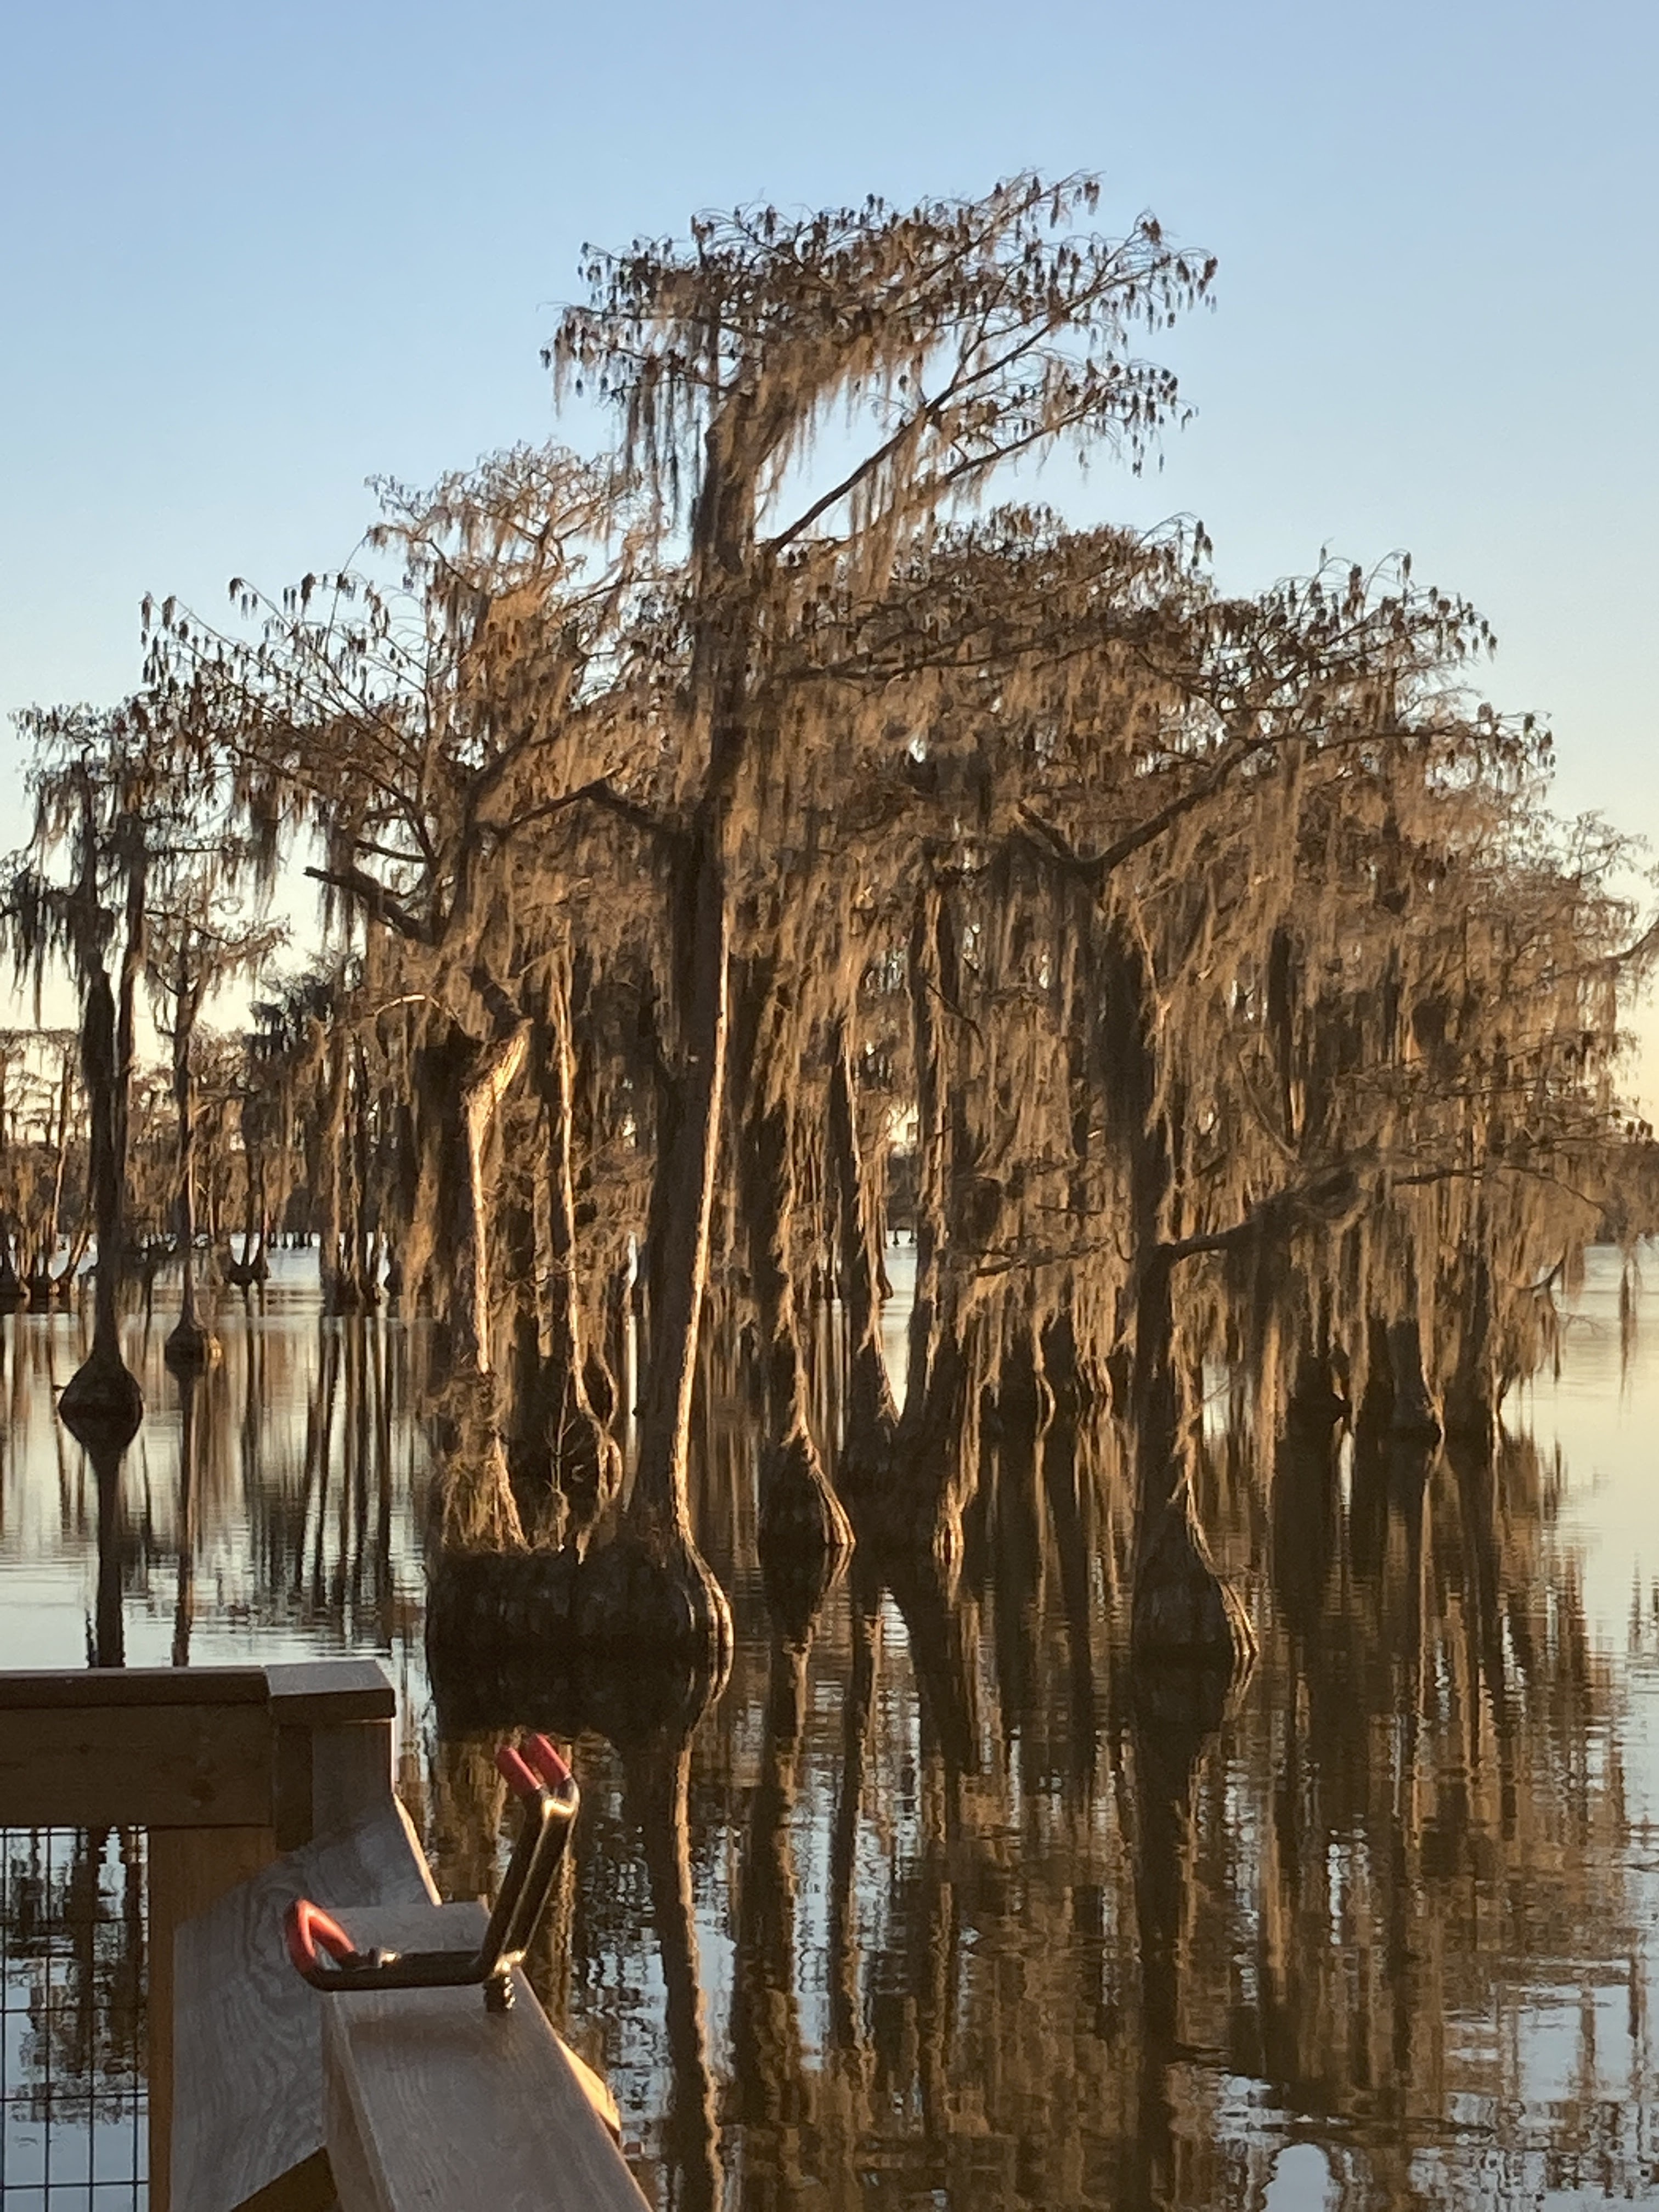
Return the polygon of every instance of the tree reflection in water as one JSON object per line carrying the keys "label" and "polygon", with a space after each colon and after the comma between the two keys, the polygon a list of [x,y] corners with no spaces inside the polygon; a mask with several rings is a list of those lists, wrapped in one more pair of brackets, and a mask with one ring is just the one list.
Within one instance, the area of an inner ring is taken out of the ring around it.
{"label": "tree reflection in water", "polygon": [[[143,2073],[145,2045],[143,1838],[130,1832],[0,1832],[0,2021],[5,2045],[0,2064],[0,2116],[7,2193],[40,2185],[86,2190],[89,2182],[142,2184],[145,2145]],[[126,2191],[112,2191],[107,2201],[132,2202]]]}
{"label": "tree reflection in water", "polygon": [[[63,1625],[62,1646],[5,1658],[143,1663],[234,1658],[364,1648],[387,1656],[409,1701],[402,1778],[449,1894],[488,1889],[501,1865],[507,1812],[489,1753],[505,1728],[547,1725],[574,1743],[585,1797],[574,1855],[532,1968],[555,2018],[613,2081],[638,2171],[661,2205],[785,2208],[1379,2206],[1578,2201],[1649,2191],[1656,2081],[1647,2030],[1652,1906],[1626,1797],[1632,1671],[1651,1666],[1659,1610],[1638,1588],[1623,1653],[1588,1610],[1577,1555],[1554,1528],[1564,1471],[1518,1435],[1484,1457],[1359,1422],[1352,1444],[1307,1392],[1267,1454],[1249,1442],[1249,1406],[1219,1391],[1199,1473],[1206,1522],[1252,1593],[1260,1663],[1225,1705],[1200,1680],[1136,1684],[1124,1662],[1119,1592],[1128,1536],[1116,1438],[1054,1405],[1008,1406],[984,1423],[960,1564],[864,1547],[828,1590],[757,1566],[742,1377],[713,1394],[703,1419],[702,1533],[735,1602],[738,1649],[727,1684],[603,1673],[549,1653],[515,1670],[478,1661],[428,1690],[420,1633],[425,1492],[420,1330],[381,1314],[325,1322],[279,1283],[220,1317],[226,1356],[196,1381],[188,1413],[153,1359],[142,1373],[152,1421],[123,1460],[58,1453],[48,1389],[75,1362],[72,1318],[5,1322],[11,1425],[0,1478],[0,1588]],[[135,1875],[130,1934],[67,1948],[52,2032],[58,2077],[90,2082],[138,2052],[142,1942]],[[39,1906],[21,1880],[7,1886],[6,1941],[22,1957]]]}

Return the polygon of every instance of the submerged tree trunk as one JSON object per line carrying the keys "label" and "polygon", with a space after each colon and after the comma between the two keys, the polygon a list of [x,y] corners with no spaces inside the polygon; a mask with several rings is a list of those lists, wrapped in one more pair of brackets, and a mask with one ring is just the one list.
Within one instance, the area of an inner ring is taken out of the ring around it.
{"label": "submerged tree trunk", "polygon": [[194,1570],[197,1534],[198,1458],[195,1428],[196,1395],[201,1380],[193,1368],[186,1367],[179,1376],[180,1411],[178,1577],[171,1658],[174,1668],[188,1667],[195,1616]]}
{"label": "submerged tree trunk", "polygon": [[521,1548],[525,1534],[514,1496],[501,1427],[497,1379],[492,1363],[489,1272],[489,1201],[485,1152],[501,1099],[525,1061],[529,1025],[520,1021],[486,1047],[452,1059],[459,1079],[447,1165],[447,1223],[453,1267],[448,1319],[449,1374],[445,1408],[453,1445],[442,1497],[441,1538],[446,1546]]}
{"label": "submerged tree trunk", "polygon": [[177,1121],[175,1218],[182,1267],[181,1307],[179,1320],[167,1339],[166,1355],[172,1366],[199,1365],[217,1351],[210,1333],[203,1324],[198,1309],[196,1276],[195,1156],[197,1138],[194,1082],[191,1053],[200,992],[184,972],[182,964],[178,980],[172,1059],[172,1080]]}
{"label": "submerged tree trunk", "polygon": [[1133,1871],[1141,1990],[1139,2101],[1132,2152],[1134,2170],[1119,2200],[1137,2210],[1177,2203],[1176,2070],[1182,2056],[1182,1972],[1187,1942],[1193,1876],[1194,1791],[1200,1758],[1220,1719],[1225,1699],[1213,1674],[1169,1675],[1136,1686],[1133,1730],[1136,1814],[1133,1832]]}
{"label": "submerged tree trunk", "polygon": [[119,1540],[121,1529],[121,1473],[125,1443],[112,1440],[106,1433],[95,1433],[88,1440],[88,1455],[94,1468],[98,1495],[98,1560],[91,1663],[95,1668],[121,1668],[125,1662]]}
{"label": "submerged tree trunk", "polygon": [[629,1811],[641,1834],[663,1978],[665,2016],[672,2087],[664,2127],[665,2151],[678,2177],[673,2201],[684,2212],[716,2212],[724,2195],[714,2083],[709,2060],[705,2004],[701,1983],[690,1844],[689,1779],[691,1750],[690,1731],[659,1729],[620,1746]]}
{"label": "submerged tree trunk", "polygon": [[1061,1403],[1042,1440],[1042,1480],[1051,1518],[1058,1560],[1066,1642],[1072,1723],[1071,1747],[1074,1779],[1085,1796],[1095,1774],[1098,1722],[1092,1635],[1094,1606],[1092,1583],[1093,1551],[1085,1519],[1085,1484],[1079,1471],[1079,1428],[1075,1411]]}
{"label": "submerged tree trunk", "polygon": [[717,1164],[728,1025],[729,915],[726,870],[726,805],[716,799],[702,804],[671,910],[682,994],[682,1061],[667,1142],[659,1130],[651,1212],[653,1235],[650,1353],[634,1483],[623,1528],[617,1540],[588,1559],[578,1589],[578,1621],[584,1639],[596,1644],[654,1643],[687,1649],[723,1668],[731,1650],[731,1616],[724,1594],[696,1549],[689,1510],[689,1453],[701,1315],[708,1279],[709,1230]]}
{"label": "submerged tree trunk", "polygon": [[730,2032],[738,2118],[744,2128],[744,2198],[757,2203],[791,2201],[801,2185],[801,2130],[811,2119],[809,2088],[794,1984],[796,1914],[791,1826],[805,1705],[810,1629],[805,1639],[775,1620],[760,1774],[752,1794],[736,1916]]}
{"label": "submerged tree trunk", "polygon": [[836,1166],[838,1233],[836,1257],[844,1332],[847,1388],[845,1422],[840,1462],[842,1487],[851,1494],[866,1491],[878,1480],[890,1454],[898,1419],[879,1333],[883,1279],[880,1243],[881,1206],[866,1169],[859,1133],[856,1083],[852,1060],[849,1024],[844,1017],[838,1027],[830,1078],[830,1140]]}
{"label": "submerged tree trunk", "polygon": [[858,1939],[858,1844],[881,1651],[881,1587],[864,1553],[854,1558],[850,1575],[851,1666],[842,1714],[842,1770],[829,1846],[827,1922],[830,2044],[845,2059],[857,2063],[861,2056],[863,2014],[860,2000]]}
{"label": "submerged tree trunk", "polygon": [[767,1408],[767,1432],[762,1445],[758,1479],[759,1538],[763,1546],[806,1549],[843,1556],[851,1547],[851,1525],[828,1482],[808,1419],[809,1390],[794,1278],[793,1247],[797,1190],[790,1098],[773,1090],[769,1076],[778,1059],[764,1030],[774,1005],[777,978],[772,963],[756,961],[744,974],[733,1039],[733,1059],[749,1084],[739,1175],[752,1281],[760,1327],[760,1355]]}
{"label": "submerged tree trunk", "polygon": [[1173,1284],[1176,1250],[1169,1240],[1175,1177],[1171,1136],[1157,1079],[1153,987],[1143,949],[1126,924],[1112,924],[1105,963],[1109,1076],[1128,1164],[1135,1273],[1133,1280],[1133,1361],[1128,1399],[1135,1489],[1135,1531],[1130,1648],[1139,1662],[1182,1661],[1228,1668],[1249,1662],[1255,1644],[1241,1604],[1217,1572],[1196,1514],[1192,1486],[1190,1423],[1183,1403],[1187,1382],[1176,1356]]}
{"label": "submerged tree trunk", "polygon": [[[66,1386],[58,1401],[61,1416],[77,1435],[97,1428],[125,1441],[135,1432],[143,1415],[143,1394],[121,1355],[118,1293],[125,1255],[125,1190],[127,1085],[131,1065],[131,1006],[126,976],[122,976],[126,1018],[119,1021],[107,975],[100,967],[88,986],[82,1029],[82,1072],[89,1112],[89,1179],[98,1239],[93,1341],[88,1358]],[[126,1054],[120,1050],[124,1034],[130,1043]]]}
{"label": "submerged tree trunk", "polygon": [[573,1168],[574,1075],[568,984],[562,973],[550,991],[536,1073],[544,1120],[548,1259],[546,1275],[546,1343],[537,1392],[539,1413],[546,1425],[551,1480],[565,1498],[578,1528],[586,1528],[610,1506],[622,1482],[622,1454],[591,1402],[576,1240],[576,1208]]}

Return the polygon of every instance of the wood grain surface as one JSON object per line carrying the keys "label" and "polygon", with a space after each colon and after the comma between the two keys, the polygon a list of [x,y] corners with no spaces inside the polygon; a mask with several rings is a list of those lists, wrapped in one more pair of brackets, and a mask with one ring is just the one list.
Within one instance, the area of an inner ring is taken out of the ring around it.
{"label": "wood grain surface", "polygon": [[115,1705],[265,1704],[271,1695],[267,1669],[258,1666],[226,1668],[167,1668],[81,1669],[75,1672],[16,1669],[0,1670],[0,1710],[45,1710]]}
{"label": "wood grain surface", "polygon": [[169,2212],[174,2055],[174,1977],[176,1931],[267,1866],[277,1854],[273,1829],[247,1826],[221,1829],[194,1827],[155,1830],[149,1837],[148,1852],[148,2128],[151,2212]]}
{"label": "wood grain surface", "polygon": [[0,1822],[9,1826],[264,1826],[272,1821],[272,1741],[268,1705],[262,1695],[258,1702],[148,1702],[140,1712],[125,1702],[79,1703],[43,1710],[0,1706]]}
{"label": "wood grain surface", "polygon": [[174,1947],[174,2088],[170,2172],[172,2204],[181,2212],[226,2212],[276,2186],[322,2149],[321,2026],[326,2000],[302,1982],[286,1957],[281,1920],[289,1902],[303,1894],[333,1908],[403,1903],[429,1917],[434,1900],[430,1878],[400,1807],[392,1802],[375,1819],[282,1856],[177,1932]]}
{"label": "wood grain surface", "polygon": [[[503,2212],[642,2212],[647,2204],[604,2120],[591,2102],[580,2072],[520,1972],[514,1977],[516,2002],[504,2014],[487,2011],[478,1990],[367,1992],[330,1999],[325,2021],[325,2106],[340,2212],[467,2212],[475,2206]],[[351,1917],[348,1923],[355,1941],[397,1944],[406,1917],[372,1912]]]}

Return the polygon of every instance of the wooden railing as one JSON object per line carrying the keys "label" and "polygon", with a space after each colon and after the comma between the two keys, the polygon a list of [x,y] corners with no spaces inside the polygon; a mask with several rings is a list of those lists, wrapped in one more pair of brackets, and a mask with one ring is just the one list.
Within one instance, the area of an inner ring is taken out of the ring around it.
{"label": "wooden railing", "polygon": [[487,2015],[475,1990],[319,1996],[292,1972],[283,1952],[281,1912],[300,1893],[343,1911],[359,1942],[463,1948],[477,1943],[481,1907],[441,1905],[392,1786],[393,1688],[375,1662],[347,1660],[258,1668],[0,1674],[0,1826],[145,1828],[148,1832],[150,2205],[163,2212],[406,2212],[412,2205],[592,2207],[596,2212],[637,2212],[644,2203],[616,2146],[616,2111],[601,2083],[561,2044],[520,1974],[512,2010]]}

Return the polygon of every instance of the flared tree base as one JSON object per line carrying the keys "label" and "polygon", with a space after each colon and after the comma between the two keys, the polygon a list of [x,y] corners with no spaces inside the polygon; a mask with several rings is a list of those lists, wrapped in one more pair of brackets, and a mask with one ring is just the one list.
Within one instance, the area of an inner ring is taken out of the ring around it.
{"label": "flared tree base", "polygon": [[583,1556],[572,1546],[556,1550],[445,1548],[431,1569],[428,1612],[428,1642],[449,1672],[474,1664],[506,1677],[567,1666],[578,1657],[602,1656],[688,1663],[695,1673],[722,1675],[730,1664],[732,1619],[723,1590],[690,1544],[672,1546],[663,1557],[625,1531],[603,1550]]}
{"label": "flared tree base", "polygon": [[812,1439],[804,1425],[798,1425],[782,1443],[768,1447],[761,1467],[758,1486],[758,1543],[763,1556],[806,1555],[836,1562],[851,1555],[854,1534],[848,1513],[829,1483]]}
{"label": "flared tree base", "polygon": [[729,1640],[712,1663],[708,1652],[678,1649],[654,1635],[632,1647],[584,1641],[575,1628],[576,1595],[586,1567],[574,1548],[558,1552],[445,1553],[431,1572],[427,1620],[428,1660],[442,1725],[448,1731],[531,1724],[570,1736],[590,1726],[619,1741],[641,1730],[691,1723],[723,1686],[729,1668]]}
{"label": "flared tree base", "polygon": [[673,1652],[721,1674],[729,1668],[732,1645],[732,1617],[725,1593],[693,1544],[682,1536],[659,1545],[626,1528],[604,1549],[588,1553],[577,1584],[574,1620],[576,1637],[585,1647],[594,1651]]}
{"label": "flared tree base", "polygon": [[94,1353],[66,1385],[58,1401],[58,1413],[72,1434],[83,1443],[92,1440],[119,1449],[130,1442],[142,1423],[144,1407],[143,1393],[137,1379],[118,1357],[108,1358]]}
{"label": "flared tree base", "polygon": [[1247,1674],[1256,1656],[1256,1639],[1239,1598],[1218,1571],[1183,1500],[1176,1499],[1163,1510],[1159,1526],[1142,1548],[1136,1567],[1131,1607],[1131,1654],[1136,1666],[1174,1664],[1218,1669],[1229,1675]]}
{"label": "flared tree base", "polygon": [[164,1342],[163,1356],[167,1364],[175,1372],[198,1372],[219,1358],[221,1347],[216,1334],[196,1318],[181,1316]]}

